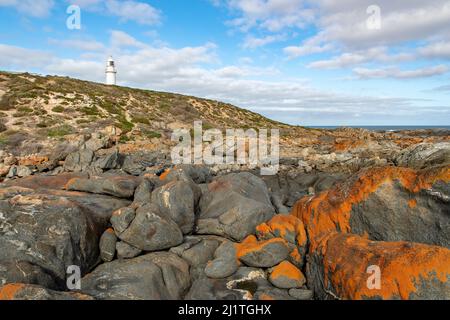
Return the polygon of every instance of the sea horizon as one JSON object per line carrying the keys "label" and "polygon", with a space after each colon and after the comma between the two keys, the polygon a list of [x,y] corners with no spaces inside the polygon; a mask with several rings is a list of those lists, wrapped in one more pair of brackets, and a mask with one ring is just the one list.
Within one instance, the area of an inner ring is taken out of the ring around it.
{"label": "sea horizon", "polygon": [[416,130],[450,130],[450,125],[338,125],[334,126],[305,126],[306,128],[319,129],[325,129],[332,130],[341,128],[345,128],[364,129],[372,131],[393,131]]}

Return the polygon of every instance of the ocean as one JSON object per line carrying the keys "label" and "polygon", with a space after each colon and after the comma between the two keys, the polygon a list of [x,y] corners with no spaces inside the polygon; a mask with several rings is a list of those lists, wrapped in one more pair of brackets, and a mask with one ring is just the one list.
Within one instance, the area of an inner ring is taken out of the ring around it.
{"label": "ocean", "polygon": [[434,130],[450,130],[450,126],[448,125],[445,125],[441,126],[305,126],[309,128],[320,129],[327,129],[331,130],[345,127],[354,128],[360,128],[369,130],[374,131],[393,131],[416,130],[425,130],[429,129]]}

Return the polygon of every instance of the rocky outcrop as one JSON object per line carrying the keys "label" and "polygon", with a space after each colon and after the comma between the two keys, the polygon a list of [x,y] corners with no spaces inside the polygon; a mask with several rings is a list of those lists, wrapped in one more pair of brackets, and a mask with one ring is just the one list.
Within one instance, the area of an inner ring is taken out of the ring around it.
{"label": "rocky outcrop", "polygon": [[[442,166],[420,171],[403,168],[388,167],[365,170],[346,182],[318,195],[301,199],[291,213],[302,219],[310,242],[306,272],[308,287],[314,290],[316,298],[323,299],[448,299],[450,295],[450,265],[448,203],[448,187],[450,180],[450,170],[448,166]],[[379,285],[374,287],[369,284],[372,267],[381,272]]]}
{"label": "rocky outcrop", "polygon": [[102,264],[93,271],[81,279],[82,287],[82,293],[86,294],[100,300],[175,300],[183,298],[190,286],[189,266],[185,261],[174,254],[165,252],[158,252],[145,255],[133,259],[123,260],[117,260]]}
{"label": "rocky outcrop", "polygon": [[219,177],[204,188],[202,197],[200,201],[200,212],[197,224],[196,232],[200,234],[213,234],[230,238],[239,241],[243,240],[247,236],[254,233],[256,226],[272,217],[275,213],[271,203],[270,197],[265,183],[259,178],[249,173],[238,173]]}
{"label": "rocky outcrop", "polygon": [[125,176],[101,177],[79,178],[75,178],[68,181],[66,185],[66,189],[70,191],[77,191],[109,195],[121,198],[129,199],[133,196],[136,189],[141,182],[139,178],[123,175]]}
{"label": "rocky outcrop", "polygon": [[450,164],[450,142],[443,142],[439,143],[423,143],[411,146],[402,151],[395,159],[395,161],[399,166],[410,167],[416,169],[423,169],[431,166],[436,165]]}
{"label": "rocky outcrop", "polygon": [[[308,286],[314,290],[317,298],[322,299],[402,299],[433,300],[450,299],[450,250],[440,247],[407,242],[375,242],[352,234],[332,233],[311,249],[310,263],[307,268]],[[381,271],[379,287],[371,286],[371,274],[370,266],[374,266]]]}
{"label": "rocky outcrop", "polygon": [[341,232],[367,235],[371,240],[390,241],[408,241],[450,247],[450,222],[448,218],[450,169],[447,165],[417,172],[411,169],[393,167],[375,168],[362,171],[351,179],[327,191],[312,197],[305,197],[298,202],[293,210],[292,214],[302,219],[308,233],[309,239],[313,241],[330,232],[337,230]]}

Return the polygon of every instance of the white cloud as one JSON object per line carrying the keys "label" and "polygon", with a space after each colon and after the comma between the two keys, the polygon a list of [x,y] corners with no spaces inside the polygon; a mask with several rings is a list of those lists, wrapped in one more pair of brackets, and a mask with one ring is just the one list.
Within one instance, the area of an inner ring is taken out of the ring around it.
{"label": "white cloud", "polygon": [[421,48],[420,47],[419,52],[422,56],[430,58],[438,58],[450,60],[450,42],[437,42]]}
{"label": "white cloud", "polygon": [[52,44],[72,49],[87,51],[101,51],[105,49],[105,46],[100,42],[94,40],[80,39],[69,39],[61,40],[53,39],[49,39],[49,43]]}
{"label": "white cloud", "polygon": [[416,56],[414,54],[406,53],[393,54],[389,55],[387,47],[377,47],[362,51],[357,51],[350,53],[345,53],[339,56],[332,58],[328,60],[321,60],[315,61],[307,65],[311,68],[324,69],[328,69],[343,68],[356,65],[362,64],[368,62],[400,62],[413,60]]}
{"label": "white cloud", "polygon": [[401,70],[395,67],[378,69],[356,68],[353,71],[359,78],[364,79],[372,79],[389,78],[406,79],[410,79],[428,77],[445,74],[450,70],[448,66],[443,65],[435,66],[412,70]]}
{"label": "white cloud", "polygon": [[124,21],[134,21],[140,24],[147,25],[154,25],[160,23],[161,17],[161,12],[157,9],[146,3],[129,0],[125,1],[111,0],[106,0],[105,4],[107,9],[109,13],[119,17]]}
{"label": "white cloud", "polygon": [[29,68],[41,67],[47,65],[53,59],[52,55],[46,52],[19,47],[0,44],[0,68],[5,69],[25,70]]}
{"label": "white cloud", "polygon": [[286,40],[287,36],[284,34],[278,34],[276,35],[269,35],[259,38],[251,36],[247,36],[242,46],[243,48],[248,49],[253,49],[264,46],[268,44],[281,41]]}
{"label": "white cloud", "polygon": [[54,5],[54,0],[0,0],[0,6],[10,7],[14,7],[18,11],[23,14],[34,17],[43,18],[48,16],[50,12]]}
{"label": "white cloud", "polygon": [[143,25],[155,25],[160,24],[162,12],[149,4],[145,2],[130,0],[67,0],[69,3],[79,5],[82,9],[92,11],[98,13],[106,13],[106,14],[119,17],[124,22],[133,21]]}
{"label": "white cloud", "polygon": [[142,48],[146,46],[145,44],[139,41],[130,35],[122,31],[118,30],[112,30],[111,32],[110,43],[112,47],[117,49],[120,48],[125,47],[129,47]]}

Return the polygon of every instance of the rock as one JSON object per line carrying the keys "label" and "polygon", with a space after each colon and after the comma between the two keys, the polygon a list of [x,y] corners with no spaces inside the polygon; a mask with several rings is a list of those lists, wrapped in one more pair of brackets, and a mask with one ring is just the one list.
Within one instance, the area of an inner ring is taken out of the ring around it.
{"label": "rock", "polygon": [[239,267],[237,257],[237,252],[234,244],[228,241],[224,241],[218,248],[215,252],[214,256],[214,260],[210,261],[206,266],[205,271],[206,276],[217,279],[226,278],[232,275],[237,271]]}
{"label": "rock", "polygon": [[151,194],[154,188],[154,184],[148,179],[144,178],[139,186],[136,188],[134,196],[134,200],[133,204],[136,206],[140,206],[144,204],[149,204],[151,201]]}
{"label": "rock", "polygon": [[120,165],[121,158],[119,153],[117,149],[115,151],[100,157],[94,162],[93,166],[100,169],[105,170],[115,169],[119,167]]}
{"label": "rock", "polygon": [[266,185],[261,179],[249,173],[236,173],[218,178],[208,185],[208,190],[202,197],[200,201],[200,214],[198,219],[196,232],[199,234],[213,234],[231,238],[237,241],[241,241],[247,236],[253,233],[257,225],[271,218],[274,214],[274,209],[272,206]]}
{"label": "rock", "polygon": [[183,242],[183,235],[177,224],[169,217],[158,212],[157,208],[151,205],[145,205],[137,209],[135,218],[128,228],[124,232],[119,235],[120,239],[144,251],[155,251],[167,249],[178,245]]}
{"label": "rock", "polygon": [[18,161],[16,157],[12,155],[11,155],[4,157],[3,161],[4,165],[8,166],[12,166],[17,164]]}
{"label": "rock", "polygon": [[36,300],[40,301],[47,300],[56,300],[60,301],[67,300],[94,300],[93,298],[87,295],[82,294],[74,292],[60,292],[51,290],[41,286],[18,283],[11,283],[0,287],[0,300]]}
{"label": "rock", "polygon": [[122,166],[122,170],[132,175],[139,176],[144,172],[147,167],[151,167],[157,164],[159,164],[165,161],[165,157],[163,154],[156,152],[138,152],[125,156]]}
{"label": "rock", "polygon": [[289,253],[289,249],[285,240],[280,238],[275,238],[264,241],[258,241],[254,236],[250,236],[241,243],[237,245],[237,255],[240,261],[246,265],[252,267],[258,267],[267,268],[275,266],[288,257]]}
{"label": "rock", "polygon": [[115,236],[114,231],[112,228],[108,228],[103,234],[100,239],[99,247],[100,249],[100,256],[103,261],[108,262],[112,261],[114,259],[115,255],[117,239],[116,234]]}
{"label": "rock", "polygon": [[291,296],[297,300],[312,300],[313,298],[313,291],[311,290],[303,289],[293,288],[289,290],[289,295]]}
{"label": "rock", "polygon": [[136,257],[141,254],[141,250],[121,241],[120,241],[116,243],[117,257],[120,259],[130,259]]}
{"label": "rock", "polygon": [[189,266],[185,261],[174,254],[165,252],[158,252],[149,254],[135,258],[126,260],[116,260],[112,262],[102,264],[81,280],[82,286],[82,292],[101,300],[178,300],[182,298],[190,286],[189,270]]}
{"label": "rock", "polygon": [[11,167],[7,165],[1,164],[0,162],[0,177],[5,177],[9,172]]}
{"label": "rock", "polygon": [[301,268],[303,267],[307,249],[308,241],[306,231],[301,220],[293,216],[280,214],[275,216],[269,221],[260,225],[256,229],[256,235],[259,240],[266,240],[274,238],[281,238],[287,241],[290,248],[289,261],[296,265],[297,267]]}
{"label": "rock", "polygon": [[[450,250],[442,247],[406,242],[376,242],[354,235],[334,232],[325,237],[318,243],[312,247],[312,253],[307,268],[308,287],[314,290],[316,298],[323,299],[349,299],[354,300],[367,299],[444,300],[450,298],[450,269]],[[381,272],[380,286],[376,287],[375,275],[376,268]]]}
{"label": "rock", "polygon": [[287,290],[277,289],[279,288],[272,288],[274,289],[265,290],[256,292],[255,296],[255,300],[271,300],[269,301],[275,300],[279,300],[283,301],[290,300],[295,300],[288,294]]}
{"label": "rock", "polygon": [[136,188],[140,184],[141,180],[135,177],[129,176],[113,176],[109,177],[91,177],[90,179],[82,178],[75,178],[69,181],[66,185],[66,189],[70,191],[80,191],[93,193],[100,194],[104,194],[127,199],[133,197]]}
{"label": "rock", "polygon": [[130,207],[126,207],[115,211],[112,215],[111,220],[110,220],[116,234],[119,235],[124,232],[135,218],[136,214],[134,209]]}
{"label": "rock", "polygon": [[91,164],[94,158],[94,152],[91,150],[87,149],[83,149],[73,153],[70,153],[66,158],[64,164],[64,170],[70,172],[81,172],[86,171],[86,170]]}
{"label": "rock", "polygon": [[158,206],[159,211],[173,220],[180,228],[184,234],[188,234],[193,231],[195,220],[195,207],[198,200],[189,183],[184,181],[173,181],[153,191],[151,198],[152,203]]}
{"label": "rock", "polygon": [[399,155],[395,159],[396,164],[400,166],[410,167],[416,169],[422,169],[436,165],[450,164],[450,142],[441,142],[439,143],[423,143],[415,145],[401,151]]}
{"label": "rock", "polygon": [[205,276],[199,278],[194,281],[188,293],[185,298],[187,300],[251,300],[256,291],[261,290],[267,290],[271,288],[262,269],[258,269],[245,267],[240,267],[238,271],[231,276],[224,279],[216,279],[208,278]]}
{"label": "rock", "polygon": [[30,168],[26,166],[12,166],[9,171],[6,177],[8,178],[19,177],[21,178],[26,177],[32,175],[32,172]]}
{"label": "rock", "polygon": [[284,261],[272,269],[270,273],[269,280],[273,285],[279,288],[283,289],[300,288],[306,283],[306,279],[302,272],[294,265],[287,261]]}
{"label": "rock", "polygon": [[211,172],[209,167],[204,165],[195,165],[181,164],[183,165],[178,165],[174,168],[169,171],[163,178],[168,181],[177,180],[185,180],[186,177],[189,177],[189,180],[192,180],[195,184],[199,184],[208,183],[211,177]]}
{"label": "rock", "polygon": [[85,148],[89,150],[96,151],[106,148],[110,146],[110,139],[106,136],[100,136],[102,135],[95,133],[85,144]]}
{"label": "rock", "polygon": [[338,184],[330,190],[311,197],[306,197],[300,200],[291,213],[302,219],[306,227],[309,238],[313,242],[330,232],[337,231],[362,235],[368,235],[369,239],[381,241],[409,241],[441,246],[450,248],[450,222],[448,218],[448,212],[450,172],[448,165],[419,171],[405,168],[389,167],[365,169],[343,183]]}
{"label": "rock", "polygon": [[[65,288],[66,266],[73,265],[79,266],[83,274],[87,272],[97,264],[99,253],[99,239],[101,232],[105,228],[107,221],[86,208],[67,198],[50,194],[30,194],[26,195],[17,195],[7,200],[0,201],[0,263],[0,283],[18,282],[42,285],[52,289]],[[22,271],[28,270],[29,274]]]}

